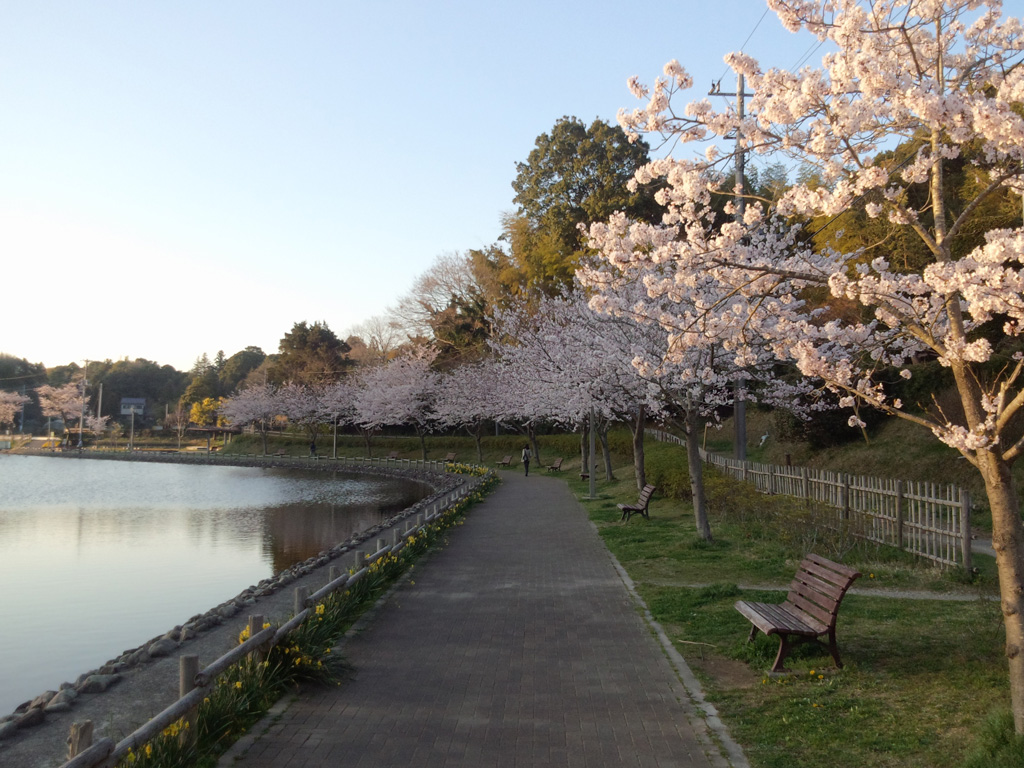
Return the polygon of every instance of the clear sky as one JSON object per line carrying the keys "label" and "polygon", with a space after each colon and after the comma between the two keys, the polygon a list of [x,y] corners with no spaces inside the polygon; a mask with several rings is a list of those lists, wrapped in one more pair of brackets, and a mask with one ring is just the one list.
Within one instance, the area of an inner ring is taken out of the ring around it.
{"label": "clear sky", "polygon": [[812,37],[787,34],[761,0],[631,0],[498,0],[463,2],[397,0],[278,2],[24,2],[0,1],[0,351],[50,366],[89,359],[144,358],[186,370],[199,355],[259,346],[269,354],[295,322],[323,320],[342,337],[353,325],[385,312],[442,253],[486,246],[498,239],[502,211],[511,211],[516,161],[525,161],[537,137],[564,115],[614,122],[618,109],[639,106],[625,85],[629,75],[650,83],[674,57],[695,76],[694,99],[724,75],[723,90],[736,90],[721,57],[741,47],[767,65],[794,67],[815,44]]}

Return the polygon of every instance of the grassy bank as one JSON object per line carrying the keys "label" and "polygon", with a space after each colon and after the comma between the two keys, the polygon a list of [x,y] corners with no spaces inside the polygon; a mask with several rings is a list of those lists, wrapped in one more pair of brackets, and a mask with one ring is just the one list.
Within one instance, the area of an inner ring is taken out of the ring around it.
{"label": "grassy bank", "polygon": [[[602,483],[600,499],[589,501],[585,485],[576,483],[581,498],[609,548],[626,568],[652,613],[704,683],[707,693],[756,768],[810,768],[826,760],[837,768],[897,766],[960,767],[985,741],[990,719],[1009,707],[1003,632],[991,560],[982,556],[982,573],[972,579],[918,563],[901,553],[853,543],[842,536],[808,533],[814,521],[788,500],[753,495],[734,482],[709,476],[714,542],[698,540],[689,503],[656,495],[650,521],[636,518],[622,525],[615,503],[635,500],[635,485],[624,469],[618,483]],[[864,573],[841,607],[838,629],[839,647],[845,666],[838,670],[826,650],[814,644],[799,645],[786,663],[792,674],[778,679],[767,675],[779,642],[759,634],[754,643],[746,642],[750,625],[732,606],[739,599],[781,603],[785,593],[764,588],[785,587],[808,549],[842,560]],[[654,474],[685,473],[682,450],[673,446],[650,446],[649,457]],[[910,599],[881,595],[896,590],[921,590],[938,596],[949,592],[968,599],[961,601]],[[982,756],[976,766],[1021,765],[1024,747],[1018,744],[1002,758]]]}

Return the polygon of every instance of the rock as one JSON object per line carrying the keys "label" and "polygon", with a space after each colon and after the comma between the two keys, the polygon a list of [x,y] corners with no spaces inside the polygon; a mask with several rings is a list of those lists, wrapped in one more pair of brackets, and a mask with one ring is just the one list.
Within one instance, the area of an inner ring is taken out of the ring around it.
{"label": "rock", "polygon": [[41,724],[45,718],[42,708],[31,708],[16,721],[18,728],[26,728],[35,726]]}
{"label": "rock", "polygon": [[29,709],[31,705],[31,701],[27,701],[20,704],[14,709],[14,714],[19,715],[24,714]]}
{"label": "rock", "polygon": [[55,714],[71,710],[71,704],[67,702],[57,702],[48,704],[43,710],[46,714]]}
{"label": "rock", "polygon": [[59,704],[71,704],[78,698],[78,691],[73,688],[64,688],[53,698],[47,706],[47,709],[52,706]]}
{"label": "rock", "polygon": [[152,643],[146,648],[146,652],[151,658],[155,658],[167,656],[177,648],[177,644],[174,640],[163,638]]}
{"label": "rock", "polygon": [[13,720],[0,724],[0,741],[8,738],[14,735],[18,729],[17,722]]}
{"label": "rock", "polygon": [[224,618],[230,618],[236,615],[239,611],[239,607],[234,601],[221,606],[217,610],[217,614]]}
{"label": "rock", "polygon": [[57,694],[57,691],[47,691],[41,694],[31,701],[29,709],[42,708],[46,706]]}
{"label": "rock", "polygon": [[130,665],[134,666],[142,663],[148,660],[150,657],[145,648],[140,648],[131,655],[127,661]]}
{"label": "rock", "polygon": [[85,694],[98,693],[105,691],[122,678],[119,674],[95,674],[89,676],[82,684],[79,688],[79,693]]}

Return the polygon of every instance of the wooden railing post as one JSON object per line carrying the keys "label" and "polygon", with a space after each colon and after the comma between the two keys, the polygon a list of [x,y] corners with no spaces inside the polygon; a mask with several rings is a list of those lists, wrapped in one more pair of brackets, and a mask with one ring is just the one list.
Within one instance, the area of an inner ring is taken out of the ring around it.
{"label": "wooden railing post", "polygon": [[896,545],[901,551],[904,547],[904,526],[905,510],[904,489],[902,480],[896,480],[896,499],[895,503],[896,527]]}
{"label": "wooden railing post", "polygon": [[850,479],[848,473],[842,473],[841,477],[840,502],[840,507],[842,511],[842,519],[848,519],[850,514],[850,502],[849,498],[850,492]]}
{"label": "wooden railing post", "polygon": [[299,586],[294,589],[293,608],[293,614],[297,614],[306,609],[306,601],[310,593],[310,588],[307,586]]}
{"label": "wooden railing post", "polygon": [[969,574],[972,570],[971,530],[970,532],[971,514],[971,500],[969,491],[965,489],[961,489],[960,499],[961,503],[961,543],[964,568]]}
{"label": "wooden railing post", "polygon": [[93,724],[91,720],[86,720],[80,723],[76,722],[72,723],[68,743],[69,747],[68,752],[68,759],[74,758],[92,745],[93,731]]}
{"label": "wooden railing post", "polygon": [[[263,629],[264,619],[264,615],[255,614],[249,616],[248,623],[249,637],[253,637]],[[254,662],[259,662],[263,660],[263,651],[257,650],[250,655]]]}
{"label": "wooden railing post", "polygon": [[[179,658],[179,698],[183,698],[195,688],[195,678],[199,671],[199,657],[195,655],[184,655]],[[182,745],[195,743],[197,736],[197,729],[198,715],[197,708],[192,708],[183,718],[185,726],[179,734],[179,740]]]}

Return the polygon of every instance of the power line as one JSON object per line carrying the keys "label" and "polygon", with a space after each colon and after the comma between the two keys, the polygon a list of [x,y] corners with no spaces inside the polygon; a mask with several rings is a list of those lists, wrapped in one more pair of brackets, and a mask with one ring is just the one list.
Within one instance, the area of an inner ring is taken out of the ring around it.
{"label": "power line", "polygon": [[[754,27],[740,47],[740,51],[742,51],[753,36],[768,13],[770,9],[766,7],[762,15]],[[725,75],[729,73],[729,67],[727,66],[719,80],[724,79]]]}
{"label": "power line", "polygon": [[811,45],[808,49],[792,67],[793,70],[797,70],[824,44],[825,40],[820,40]]}

